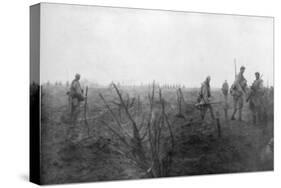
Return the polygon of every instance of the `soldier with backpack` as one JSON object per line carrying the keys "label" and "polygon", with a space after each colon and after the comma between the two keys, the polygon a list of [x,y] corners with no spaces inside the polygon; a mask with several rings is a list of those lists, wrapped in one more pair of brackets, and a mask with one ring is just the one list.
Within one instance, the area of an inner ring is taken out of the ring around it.
{"label": "soldier with backpack", "polygon": [[237,111],[238,111],[238,120],[241,121],[242,121],[242,111],[244,103],[244,96],[246,92],[247,82],[247,81],[244,77],[245,67],[243,66],[241,66],[240,71],[231,87],[230,92],[233,98],[233,104],[234,110],[231,117],[231,120],[235,120],[235,116]]}
{"label": "soldier with backpack", "polygon": [[79,81],[81,76],[79,75],[81,74],[76,74],[75,77],[70,86],[70,91],[68,93],[69,97],[70,109],[71,121],[75,123],[79,114],[80,111],[79,110],[80,103],[84,100],[83,91],[82,89]]}
{"label": "soldier with backpack", "polygon": [[252,113],[253,119],[253,123],[256,124],[258,120],[259,121],[262,121],[263,119],[263,106],[264,108],[263,100],[265,92],[263,85],[263,81],[260,77],[260,73],[256,71],[255,76],[256,78],[250,88],[250,93],[246,101],[249,102],[249,107]]}
{"label": "soldier with backpack", "polygon": [[214,115],[213,110],[210,99],[211,99],[211,95],[210,84],[211,77],[209,75],[204,82],[202,84],[200,90],[199,95],[197,99],[198,105],[196,105],[200,108],[201,116],[201,117],[203,121],[208,110],[210,111],[211,116],[212,120],[215,120],[215,116]]}

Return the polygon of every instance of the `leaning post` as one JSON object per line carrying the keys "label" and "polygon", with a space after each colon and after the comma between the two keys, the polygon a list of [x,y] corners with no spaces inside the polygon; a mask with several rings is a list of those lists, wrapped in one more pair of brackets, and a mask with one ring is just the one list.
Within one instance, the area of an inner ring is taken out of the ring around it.
{"label": "leaning post", "polygon": [[216,113],[216,120],[217,128],[218,136],[220,139],[222,135],[221,134],[221,130],[220,119],[220,115],[218,111]]}

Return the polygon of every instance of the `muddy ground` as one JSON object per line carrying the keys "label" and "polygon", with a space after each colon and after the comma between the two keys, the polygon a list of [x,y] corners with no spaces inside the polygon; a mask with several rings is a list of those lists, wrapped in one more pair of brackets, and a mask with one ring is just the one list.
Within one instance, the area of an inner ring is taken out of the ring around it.
{"label": "muddy ground", "polygon": [[[43,184],[67,183],[79,182],[132,179],[146,178],[143,172],[130,163],[126,157],[112,149],[120,144],[108,129],[98,121],[99,117],[107,119],[106,113],[108,113],[98,95],[101,92],[107,99],[112,100],[117,96],[111,88],[89,88],[87,117],[88,119],[88,126],[84,123],[82,111],[79,117],[80,121],[74,126],[67,122],[64,118],[68,112],[67,87],[61,86],[44,86],[42,90],[42,123],[41,127],[42,133],[42,139],[41,158],[42,170],[41,174]],[[245,172],[273,170],[273,153],[270,149],[271,145],[268,144],[273,137],[273,99],[267,103],[267,121],[254,125],[252,123],[248,104],[244,105],[242,122],[238,121],[225,120],[223,113],[223,109],[221,104],[217,104],[213,106],[216,112],[220,113],[221,137],[218,137],[217,124],[211,120],[209,114],[204,122],[199,121],[199,111],[195,109],[192,104],[196,101],[197,93],[196,89],[192,90],[183,89],[183,94],[186,103],[183,114],[184,118],[177,116],[177,112],[176,89],[163,90],[163,96],[167,103],[167,112],[169,119],[172,123],[172,129],[175,136],[175,150],[170,170],[167,176],[180,176],[225,173]],[[123,89],[123,93],[129,93],[131,97],[138,95],[145,106],[146,97],[149,90],[135,88],[129,90]],[[216,101],[223,100],[219,90],[214,90],[213,94]],[[232,101],[229,96],[229,117],[232,110]],[[88,127],[89,125],[90,131],[88,136]],[[194,120],[190,124],[190,119]]]}

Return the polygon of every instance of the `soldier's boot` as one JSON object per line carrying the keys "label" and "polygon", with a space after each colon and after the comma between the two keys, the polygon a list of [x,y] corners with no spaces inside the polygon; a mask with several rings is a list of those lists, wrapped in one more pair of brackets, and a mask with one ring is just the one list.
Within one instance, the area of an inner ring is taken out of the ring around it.
{"label": "soldier's boot", "polygon": [[200,111],[201,111],[201,119],[204,120],[208,109],[207,107],[203,107]]}

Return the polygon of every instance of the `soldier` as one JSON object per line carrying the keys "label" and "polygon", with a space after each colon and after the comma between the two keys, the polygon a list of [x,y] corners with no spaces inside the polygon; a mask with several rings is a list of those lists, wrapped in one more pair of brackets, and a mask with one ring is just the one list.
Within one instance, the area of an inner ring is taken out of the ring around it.
{"label": "soldier", "polygon": [[230,93],[233,97],[233,104],[234,110],[232,115],[231,120],[235,120],[235,116],[237,111],[238,111],[238,120],[241,121],[242,121],[242,111],[244,100],[243,96],[245,93],[247,85],[247,82],[243,75],[245,71],[245,67],[243,66],[241,66],[239,74],[237,75],[235,80],[232,86],[231,85]]}
{"label": "soldier", "polygon": [[228,84],[226,79],[222,86],[222,91],[223,95],[227,97],[228,95],[229,89],[229,85]]}
{"label": "soldier", "polygon": [[69,96],[71,112],[71,118],[74,123],[75,123],[79,114],[79,112],[78,107],[80,106],[80,102],[84,100],[83,93],[83,91],[80,84],[79,79],[80,81],[80,74],[76,74],[74,79],[71,84],[70,89]]}
{"label": "soldier", "polygon": [[264,104],[263,103],[263,99],[265,91],[263,85],[263,81],[260,77],[260,73],[256,71],[255,75],[256,79],[255,80],[250,88],[251,90],[249,95],[247,99],[247,102],[249,102],[249,106],[252,113],[253,119],[253,123],[256,124],[258,120],[259,121],[262,121],[263,119],[263,115],[262,113]]}
{"label": "soldier", "polygon": [[226,121],[228,118],[228,98],[229,86],[227,82],[227,80],[225,80],[225,82],[223,84],[221,89],[224,97],[224,105],[223,105],[225,116]]}
{"label": "soldier", "polygon": [[202,120],[204,120],[206,113],[209,108],[211,116],[211,117],[214,121],[215,119],[215,115],[214,117],[213,109],[210,103],[211,95],[210,86],[210,82],[211,78],[209,75],[203,83],[202,83],[198,98],[198,103],[199,101],[198,107],[199,107],[201,112],[201,116]]}

